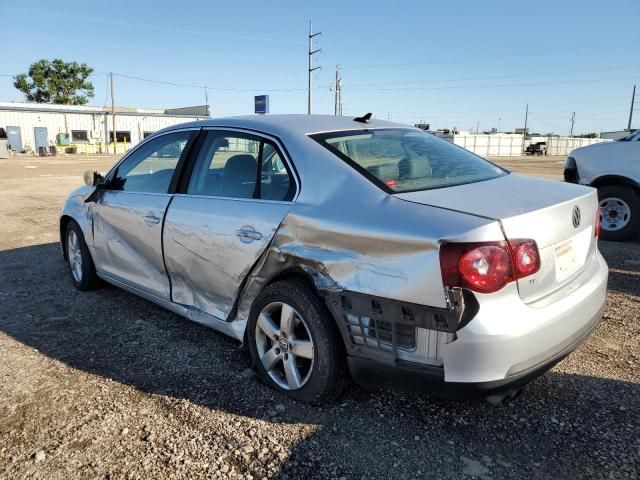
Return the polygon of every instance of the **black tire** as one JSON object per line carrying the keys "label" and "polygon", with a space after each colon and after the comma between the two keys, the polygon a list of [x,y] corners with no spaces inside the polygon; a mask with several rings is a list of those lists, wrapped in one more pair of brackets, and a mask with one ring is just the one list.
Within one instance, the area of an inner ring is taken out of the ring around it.
{"label": "black tire", "polygon": [[[341,395],[347,383],[346,361],[343,343],[334,321],[327,309],[313,292],[301,282],[293,281],[280,281],[267,286],[253,303],[248,323],[248,335],[247,340],[253,363],[263,383],[303,403],[318,405],[333,401]],[[273,380],[263,365],[259,355],[256,334],[258,317],[264,308],[278,302],[283,302],[294,308],[302,317],[313,342],[313,362],[307,381],[298,389],[285,389]]]}
{"label": "black tire", "polygon": [[606,222],[601,222],[601,229],[600,238],[604,240],[613,241],[623,241],[631,239],[640,233],[640,193],[635,189],[630,186],[624,185],[604,185],[598,189],[598,196],[600,204],[605,200],[609,198],[617,198],[623,201],[628,205],[630,212],[628,223],[624,227],[617,230],[605,230]]}
{"label": "black tire", "polygon": [[[95,289],[99,283],[99,279],[97,276],[92,258],[87,246],[81,229],[75,221],[71,220],[67,226],[64,239],[65,256],[72,282],[78,290],[85,291]],[[73,253],[70,244],[70,236],[75,234],[81,260],[81,265],[79,279],[74,271],[73,264]]]}

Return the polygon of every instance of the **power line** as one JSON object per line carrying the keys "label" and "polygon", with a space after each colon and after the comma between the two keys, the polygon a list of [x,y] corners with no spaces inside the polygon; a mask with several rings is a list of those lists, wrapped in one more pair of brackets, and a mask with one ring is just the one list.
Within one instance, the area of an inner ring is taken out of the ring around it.
{"label": "power line", "polygon": [[[193,54],[198,55],[209,56],[257,60],[267,60],[271,61],[275,60],[282,61],[299,61],[298,57],[269,56],[261,55],[252,55],[238,54],[207,50],[182,49],[159,47],[149,47],[138,45],[130,45],[111,42],[98,42],[83,40],[76,40],[52,37],[48,37],[48,41],[63,42],[80,45],[84,45],[101,47],[120,48],[124,50],[132,50],[151,51],[167,53]],[[13,36],[19,38],[19,36]]]}
{"label": "power line", "polygon": [[[475,110],[462,110],[433,112],[433,115],[464,114],[471,113],[500,113],[515,112],[520,113],[522,109],[502,108],[490,110],[489,109]],[[606,103],[620,100],[620,98],[612,98],[595,100],[579,101],[560,103],[555,103],[552,105],[542,105],[537,107],[544,109],[548,107],[555,107],[564,105],[568,105],[572,108],[576,105],[580,105],[589,104],[587,105]],[[403,115],[407,114],[421,116],[425,115],[424,111],[417,112],[397,111],[389,111],[389,113]],[[629,103],[617,103],[605,105],[605,107],[627,105]],[[570,109],[556,110],[546,110],[543,112],[551,112],[555,111],[560,112],[565,112]]]}
{"label": "power line", "polygon": [[355,84],[347,84],[346,87],[360,87],[383,86],[395,85],[418,84],[444,82],[451,82],[495,79],[528,77],[537,76],[556,75],[597,71],[624,70],[640,68],[640,65],[635,65],[633,66],[605,67],[597,68],[574,70],[557,71],[553,72],[530,73],[524,74],[504,75],[477,77],[470,77],[450,79],[439,79],[408,81],[395,82],[377,83]]}
{"label": "power line", "polygon": [[[206,85],[173,82],[158,80],[123,74],[114,72],[112,75],[124,78],[151,83],[165,85],[180,87],[191,88],[204,89]],[[264,91],[275,92],[284,92],[303,91],[308,90],[305,88],[291,88],[285,89],[279,88],[275,89],[265,88],[264,87],[252,89],[217,87],[212,87],[207,84],[207,90],[222,91],[247,92],[260,92]],[[331,86],[319,86],[314,89],[325,89]]]}
{"label": "power line", "polygon": [[[275,92],[287,92],[306,91],[308,88],[267,88],[263,87],[257,88],[241,88],[213,87],[203,84],[195,84],[175,82],[147,78],[131,75],[113,72],[94,72],[89,76],[105,76],[109,77],[111,75],[133,80],[163,85],[188,88],[204,89],[218,91],[241,92],[260,92],[264,91]],[[331,85],[314,86],[313,89],[323,90],[331,87]],[[0,76],[9,77],[16,76],[11,74],[0,74]]]}
{"label": "power line", "polygon": [[463,89],[486,88],[518,87],[529,86],[551,85],[587,83],[595,82],[621,80],[628,80],[637,78],[635,77],[612,77],[610,78],[589,79],[581,80],[560,81],[548,82],[518,83],[512,84],[497,84],[454,86],[424,87],[412,87],[390,88],[375,88],[371,89],[363,88],[347,88],[351,91],[362,90],[391,91],[407,91],[430,90]]}
{"label": "power line", "polygon": [[596,44],[561,48],[526,52],[524,53],[521,51],[513,53],[487,56],[481,56],[465,57],[454,59],[447,59],[431,61],[419,62],[396,63],[390,64],[377,64],[342,67],[345,69],[361,69],[376,68],[393,67],[436,64],[447,63],[455,63],[460,62],[513,57],[523,57],[529,55],[533,56],[565,51],[570,51],[584,49],[589,49],[604,46],[619,45],[627,42],[610,42],[608,43]]}
{"label": "power line", "polygon": [[121,26],[133,28],[142,28],[176,32],[177,33],[182,33],[238,40],[243,40],[297,44],[301,44],[302,42],[290,40],[269,38],[216,33],[178,28],[170,28],[157,25],[147,24],[139,24],[100,18],[83,17],[54,12],[45,12],[37,10],[32,10],[10,7],[4,7],[5,10],[36,15],[41,15],[62,18]]}

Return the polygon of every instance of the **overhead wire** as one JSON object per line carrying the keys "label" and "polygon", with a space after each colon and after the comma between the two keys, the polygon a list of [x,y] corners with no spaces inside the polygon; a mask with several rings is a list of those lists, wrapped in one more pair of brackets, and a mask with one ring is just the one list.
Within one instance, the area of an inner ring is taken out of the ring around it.
{"label": "overhead wire", "polygon": [[508,75],[501,75],[477,77],[469,77],[449,79],[436,79],[394,82],[374,83],[352,84],[347,83],[343,85],[348,88],[353,87],[361,87],[382,86],[416,84],[446,82],[451,82],[494,79],[531,77],[535,76],[558,75],[576,73],[583,73],[597,71],[625,70],[632,69],[640,69],[640,65],[635,65],[631,66],[626,66],[604,67],[585,69],[532,73]]}
{"label": "overhead wire", "polygon": [[280,39],[264,37],[259,37],[231,34],[209,32],[180,28],[172,28],[158,25],[134,23],[100,18],[71,15],[57,12],[50,12],[11,7],[4,7],[5,10],[23,13],[69,19],[87,22],[91,22],[135,28],[141,28],[175,32],[180,33],[231,39],[267,42],[295,44],[303,44],[303,42],[285,39]]}
{"label": "overhead wire", "polygon": [[455,63],[467,61],[472,61],[492,59],[498,59],[512,57],[519,57],[540,55],[564,51],[571,51],[623,44],[624,42],[608,42],[605,43],[549,49],[545,50],[529,51],[524,52],[520,51],[512,53],[484,56],[475,55],[471,57],[452,58],[429,61],[399,63],[395,63],[345,66],[341,64],[341,70],[379,68],[407,66],[426,65],[446,63]]}

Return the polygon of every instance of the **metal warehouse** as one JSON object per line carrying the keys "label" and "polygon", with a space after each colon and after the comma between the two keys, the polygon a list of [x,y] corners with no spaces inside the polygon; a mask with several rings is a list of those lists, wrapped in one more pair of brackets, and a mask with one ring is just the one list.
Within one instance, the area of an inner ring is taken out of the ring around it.
{"label": "metal warehouse", "polygon": [[[118,107],[112,112],[111,107],[44,104],[13,102],[0,102],[0,128],[6,131],[9,147],[15,152],[48,154],[57,151],[65,151],[71,153],[106,153],[123,152],[153,132],[168,126],[190,121],[209,118],[209,106],[200,106],[171,109],[149,109]],[[113,122],[115,116],[115,144],[114,146]]]}

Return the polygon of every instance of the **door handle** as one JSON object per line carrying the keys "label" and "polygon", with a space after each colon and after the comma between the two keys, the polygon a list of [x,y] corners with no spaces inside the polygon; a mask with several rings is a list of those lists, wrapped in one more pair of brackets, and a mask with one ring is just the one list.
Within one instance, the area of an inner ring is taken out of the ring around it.
{"label": "door handle", "polygon": [[156,224],[160,223],[160,218],[152,214],[149,214],[144,217],[144,221],[149,224]]}
{"label": "door handle", "polygon": [[263,237],[261,233],[251,229],[241,229],[236,231],[236,236],[240,238],[243,243],[249,243],[255,240],[259,240]]}

